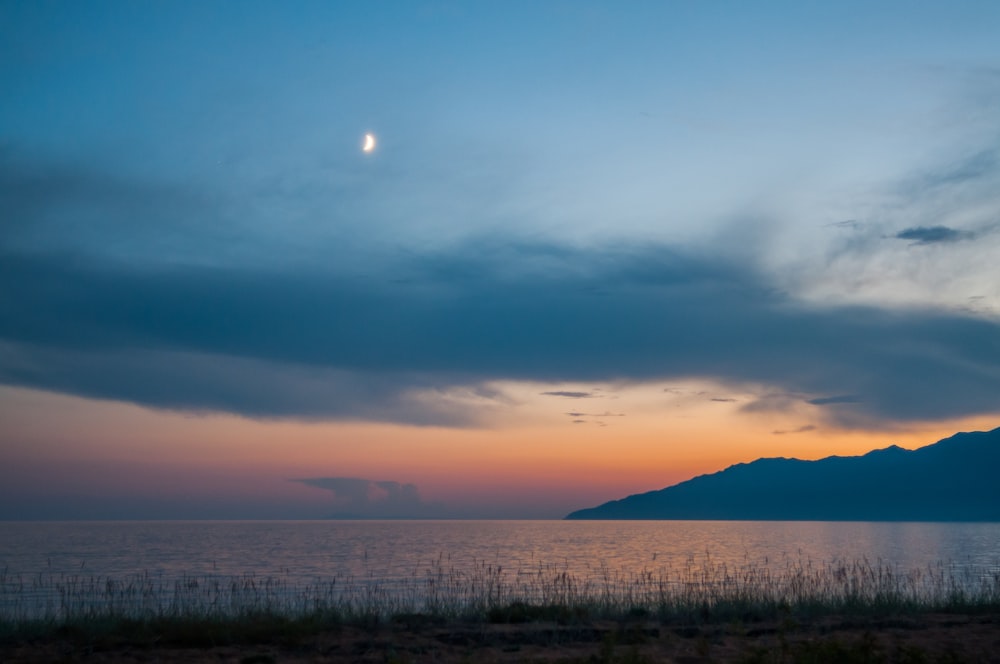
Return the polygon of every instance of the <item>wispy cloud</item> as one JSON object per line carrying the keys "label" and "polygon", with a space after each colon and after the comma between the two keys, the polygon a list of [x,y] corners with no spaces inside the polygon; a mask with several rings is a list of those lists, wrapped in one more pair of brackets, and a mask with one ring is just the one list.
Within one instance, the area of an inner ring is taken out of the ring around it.
{"label": "wispy cloud", "polygon": [[993,147],[977,151],[960,158],[945,166],[928,171],[910,179],[908,183],[912,189],[918,189],[922,192],[931,192],[938,189],[951,189],[971,183],[980,182],[994,178],[1000,170],[1000,149]]}
{"label": "wispy cloud", "polygon": [[836,396],[815,398],[807,400],[807,403],[815,405],[855,404],[860,403],[862,401],[857,395],[838,395]]}
{"label": "wispy cloud", "polygon": [[574,417],[624,417],[626,413],[615,413],[608,411],[601,413],[593,413],[571,412],[566,413],[567,416]]}
{"label": "wispy cloud", "polygon": [[817,429],[817,427],[813,425],[805,425],[794,429],[788,430],[776,430],[772,431],[772,435],[778,435],[795,434],[808,432],[813,431]]}
{"label": "wispy cloud", "polygon": [[828,227],[850,229],[855,230],[865,225],[861,221],[854,219],[849,219],[836,222],[832,222],[825,225]]}
{"label": "wispy cloud", "polygon": [[546,391],[539,394],[546,396],[554,396],[574,399],[595,398],[599,398],[599,395],[596,395],[590,392],[576,391]]}

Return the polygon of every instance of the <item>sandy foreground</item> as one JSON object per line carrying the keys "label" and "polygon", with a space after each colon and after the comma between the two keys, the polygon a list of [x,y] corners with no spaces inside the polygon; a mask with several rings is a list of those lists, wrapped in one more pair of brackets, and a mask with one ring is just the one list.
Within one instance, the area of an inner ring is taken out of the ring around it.
{"label": "sandy foreground", "polygon": [[1000,615],[965,615],[937,614],[876,619],[827,618],[806,624],[792,622],[692,626],[664,625],[653,621],[599,622],[570,625],[540,622],[516,625],[478,625],[390,624],[367,628],[345,626],[292,641],[261,639],[262,643],[193,648],[153,642],[138,644],[122,641],[83,643],[54,639],[38,642],[0,644],[0,661],[11,663],[34,662],[200,662],[258,664],[273,662],[377,662],[381,663],[536,662],[830,662],[1000,662]]}

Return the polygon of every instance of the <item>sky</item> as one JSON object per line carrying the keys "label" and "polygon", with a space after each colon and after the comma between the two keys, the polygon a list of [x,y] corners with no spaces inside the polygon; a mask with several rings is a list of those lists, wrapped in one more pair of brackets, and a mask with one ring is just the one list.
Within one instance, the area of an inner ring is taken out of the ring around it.
{"label": "sky", "polygon": [[434,518],[549,518],[767,455],[814,459],[889,446],[920,447],[957,432],[1000,426],[1000,4],[994,2],[294,2],[0,1],[0,519],[413,517]]}

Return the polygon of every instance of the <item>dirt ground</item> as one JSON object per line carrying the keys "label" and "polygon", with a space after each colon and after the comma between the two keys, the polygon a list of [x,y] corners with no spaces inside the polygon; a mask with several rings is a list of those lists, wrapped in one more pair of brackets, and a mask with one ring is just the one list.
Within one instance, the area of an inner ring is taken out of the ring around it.
{"label": "dirt ground", "polygon": [[0,661],[12,664],[32,662],[154,663],[158,662],[198,662],[254,664],[277,662],[437,663],[564,662],[670,662],[691,664],[700,662],[878,662],[915,664],[923,662],[1000,662],[1000,615],[932,615],[886,619],[828,618],[804,625],[795,622],[690,626],[664,625],[651,621],[592,623],[566,626],[553,623],[532,623],[517,625],[442,625],[390,624],[367,629],[347,626],[287,643],[189,648],[158,644],[85,644],[56,641],[0,644]]}

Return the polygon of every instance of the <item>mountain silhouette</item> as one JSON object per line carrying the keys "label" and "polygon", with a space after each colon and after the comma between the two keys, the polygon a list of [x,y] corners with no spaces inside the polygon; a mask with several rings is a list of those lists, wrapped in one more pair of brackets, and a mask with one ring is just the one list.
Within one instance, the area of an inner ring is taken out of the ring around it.
{"label": "mountain silhouette", "polygon": [[833,456],[814,461],[783,458],[762,458],[749,463],[741,463],[712,474],[703,475],[660,490],[634,495],[570,513],[566,519],[790,520],[929,521],[1000,521],[1000,427],[991,431],[959,433],[917,450],[906,450],[895,445],[853,457]]}

